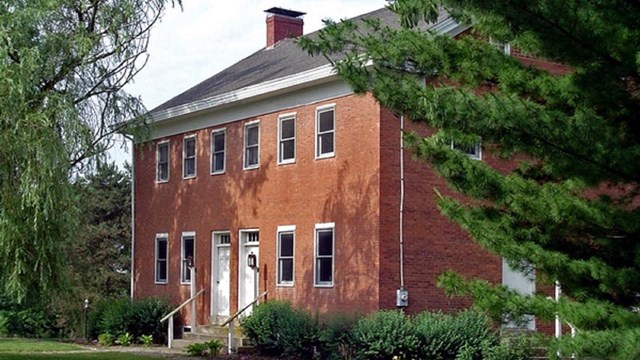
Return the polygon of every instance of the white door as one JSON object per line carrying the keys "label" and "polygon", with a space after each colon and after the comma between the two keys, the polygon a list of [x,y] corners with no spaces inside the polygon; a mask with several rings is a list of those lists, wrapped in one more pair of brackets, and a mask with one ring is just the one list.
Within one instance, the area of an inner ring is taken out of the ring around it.
{"label": "white door", "polygon": [[[259,263],[259,233],[256,229],[251,231],[241,231],[240,238],[241,245],[239,250],[240,260],[238,263],[239,268],[238,273],[239,283],[238,310],[242,309],[253,301],[258,295],[258,274],[259,268],[256,266],[252,267],[250,262],[254,262],[257,266]],[[243,313],[245,316],[251,314],[252,306]]]}
{"label": "white door", "polygon": [[214,233],[212,241],[213,246],[212,259],[212,273],[213,277],[211,293],[212,293],[211,315],[214,317],[216,322],[223,320],[229,317],[230,313],[230,240],[230,233]]}

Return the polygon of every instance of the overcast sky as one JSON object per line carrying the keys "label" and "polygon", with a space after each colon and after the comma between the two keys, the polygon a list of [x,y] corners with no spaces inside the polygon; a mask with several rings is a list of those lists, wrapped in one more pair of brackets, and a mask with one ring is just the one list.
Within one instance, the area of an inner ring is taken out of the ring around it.
{"label": "overcast sky", "polygon": [[[307,13],[304,17],[304,34],[315,31],[323,26],[322,19],[330,18],[337,21],[373,11],[386,5],[387,0],[233,0],[229,1],[209,0],[183,0],[183,10],[176,8],[169,8],[152,30],[148,50],[149,57],[146,66],[136,77],[134,82],[125,88],[130,94],[141,97],[146,107],[150,110],[265,46],[266,38],[265,10],[275,6]],[[119,163],[131,157],[117,145],[117,149],[111,152],[112,156]]]}

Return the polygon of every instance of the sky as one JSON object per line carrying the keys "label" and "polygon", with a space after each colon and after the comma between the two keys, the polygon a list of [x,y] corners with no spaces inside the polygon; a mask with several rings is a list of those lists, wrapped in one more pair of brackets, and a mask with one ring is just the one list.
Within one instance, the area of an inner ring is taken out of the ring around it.
{"label": "sky", "polygon": [[[148,51],[148,61],[145,67],[125,89],[129,93],[135,96],[140,96],[147,109],[151,109],[226,68],[265,46],[266,40],[266,9],[277,7],[304,12],[304,34],[319,30],[323,25],[322,20],[328,18],[337,21],[373,11],[386,5],[387,0],[234,0],[230,1],[208,0],[183,0],[183,9],[169,7],[159,23],[151,30]],[[123,148],[120,143],[109,154],[119,164],[130,159],[130,146]]]}

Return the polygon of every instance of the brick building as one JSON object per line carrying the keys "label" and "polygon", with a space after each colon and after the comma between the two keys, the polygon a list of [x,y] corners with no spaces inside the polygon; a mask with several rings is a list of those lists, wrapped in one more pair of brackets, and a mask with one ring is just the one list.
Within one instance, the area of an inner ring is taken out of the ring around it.
{"label": "brick building", "polygon": [[[311,58],[290,39],[303,33],[302,13],[276,8],[267,10],[267,42],[266,47],[152,110],[151,141],[134,149],[134,252],[132,296],[169,295],[176,304],[190,298],[190,260],[195,268],[195,289],[205,291],[196,301],[196,323],[220,322],[267,290],[266,298],[289,300],[296,306],[319,312],[338,310],[366,312],[396,307],[401,287],[409,292],[407,312],[468,307],[468,300],[448,297],[435,285],[437,275],[449,269],[497,283],[504,282],[532,292],[535,285],[503,267],[503,262],[475,245],[459,227],[438,214],[432,188],[436,187],[446,193],[446,185],[426,164],[414,161],[400,146],[401,119],[380,106],[371,96],[356,96],[322,57]],[[428,25],[435,31],[455,36],[467,30],[445,14],[434,24]],[[386,25],[397,26],[396,16],[385,8],[361,16],[379,17]],[[469,154],[498,168],[510,165],[482,154],[480,145]],[[248,266],[255,258],[257,267]],[[408,129],[417,126],[406,122]]]}

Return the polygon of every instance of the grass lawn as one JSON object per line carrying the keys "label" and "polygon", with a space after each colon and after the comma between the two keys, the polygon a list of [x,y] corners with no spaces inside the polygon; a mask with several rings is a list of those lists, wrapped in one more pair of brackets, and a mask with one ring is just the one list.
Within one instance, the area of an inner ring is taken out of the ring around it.
{"label": "grass lawn", "polygon": [[93,360],[147,360],[160,359],[151,357],[120,352],[93,352],[71,353],[75,351],[87,350],[79,345],[51,341],[30,339],[10,338],[5,339],[0,339],[0,360],[28,360],[32,359],[37,360],[41,359],[46,360],[67,360],[65,359],[78,360],[84,359]]}
{"label": "grass lawn", "polygon": [[146,360],[161,359],[127,353],[113,352],[100,352],[98,353],[70,353],[48,354],[38,354],[16,353],[0,353],[0,359],[5,360],[28,360],[32,359],[37,360],[43,359],[44,360],[85,360],[83,359],[92,360]]}

